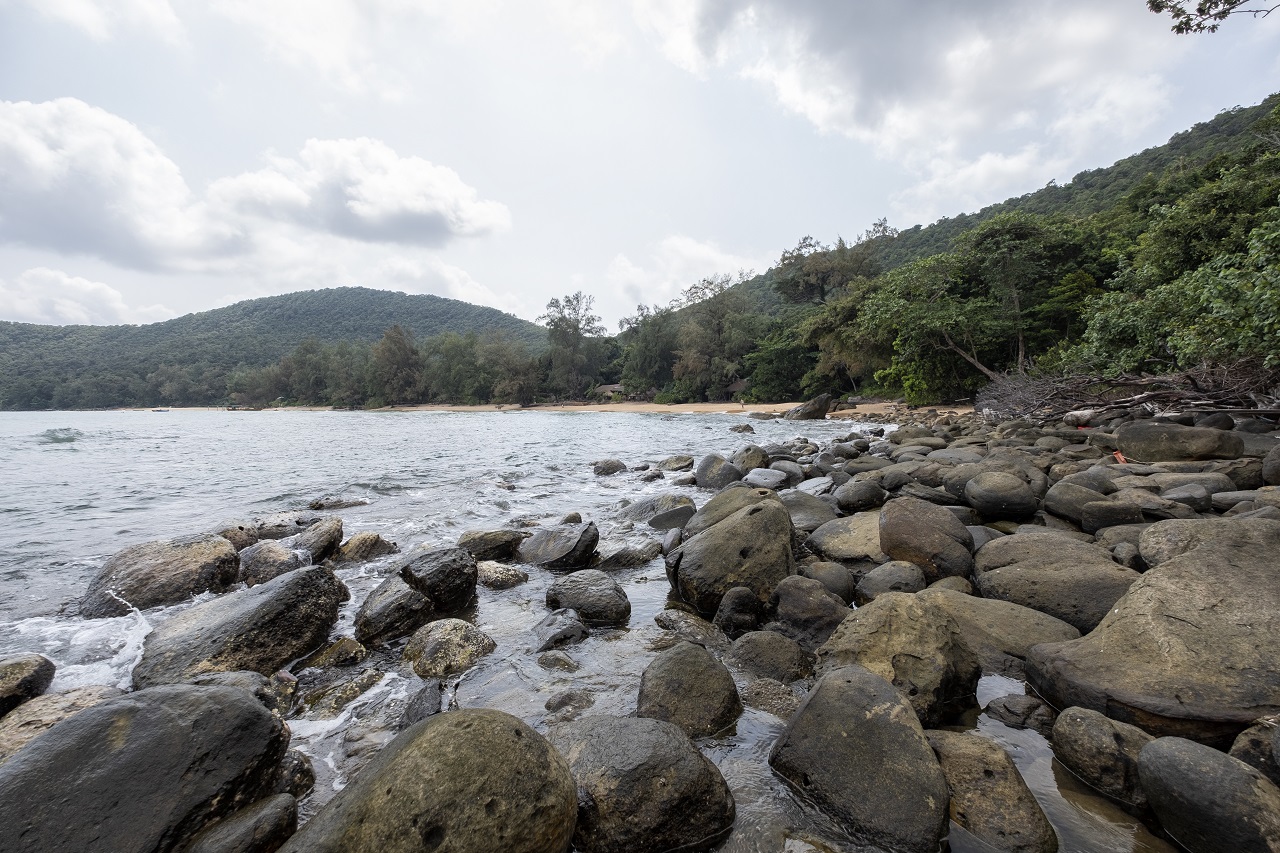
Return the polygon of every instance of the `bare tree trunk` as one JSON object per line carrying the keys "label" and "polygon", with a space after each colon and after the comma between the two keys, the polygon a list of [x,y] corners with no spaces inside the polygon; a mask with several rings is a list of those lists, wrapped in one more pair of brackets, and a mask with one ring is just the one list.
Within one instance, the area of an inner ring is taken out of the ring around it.
{"label": "bare tree trunk", "polygon": [[994,381],[1000,378],[1000,375],[991,370],[981,363],[973,356],[953,342],[947,333],[943,332],[942,334],[948,348],[955,352],[981,372],[989,379]]}

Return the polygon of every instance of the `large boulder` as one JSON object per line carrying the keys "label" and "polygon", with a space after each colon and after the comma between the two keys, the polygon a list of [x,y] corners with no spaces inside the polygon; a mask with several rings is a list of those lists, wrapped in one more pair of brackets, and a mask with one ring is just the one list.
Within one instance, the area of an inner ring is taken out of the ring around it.
{"label": "large boulder", "polygon": [[539,528],[520,544],[517,554],[520,561],[550,569],[576,569],[588,566],[599,540],[599,533],[593,521],[588,523],[563,524],[555,527]]}
{"label": "large boulder", "polygon": [[136,692],[80,711],[33,740],[0,767],[0,826],[5,827],[5,850],[47,853],[79,853],[92,850],[147,853],[180,849],[209,823],[268,794],[288,743],[288,728],[250,693],[236,688],[171,685]]}
{"label": "large boulder", "polygon": [[1021,677],[1023,673],[1023,664],[1031,647],[1042,643],[1067,641],[1078,638],[1081,632],[1066,622],[1039,611],[1006,601],[982,598],[935,586],[917,594],[920,600],[945,612],[953,619],[958,630],[958,640],[977,660],[984,673]]}
{"label": "large boulder", "polygon": [[921,567],[930,583],[949,576],[967,576],[972,572],[974,563],[972,552],[973,540],[965,525],[950,511],[944,507],[916,498],[904,497],[888,501],[880,511],[879,524],[879,549],[892,559],[911,562]]}
{"label": "large boulder", "polygon": [[47,693],[31,700],[4,716],[0,723],[0,764],[4,763],[30,741],[48,729],[72,715],[105,701],[124,694],[119,688],[103,685],[91,685],[60,693]]}
{"label": "large boulder", "polygon": [[712,453],[706,456],[699,463],[695,471],[695,482],[698,487],[717,491],[743,478],[744,472],[735,465],[720,455]]}
{"label": "large boulder", "polygon": [[766,678],[785,684],[813,675],[814,655],[795,641],[772,630],[746,632],[734,641],[729,657],[732,663],[758,678]]}
{"label": "large boulder", "polygon": [[263,540],[240,550],[240,580],[248,586],[254,586],[312,563],[309,552],[303,549],[296,549],[289,547],[286,540]]}
{"label": "large boulder", "polygon": [[1191,853],[1217,853],[1222,850],[1243,853],[1269,853],[1280,849],[1280,790],[1257,770],[1237,759],[1196,742],[1174,737],[1161,737],[1142,748],[1137,770],[1152,809],[1169,835]]}
{"label": "large boulder", "polygon": [[396,543],[385,539],[379,534],[373,532],[365,531],[354,535],[339,547],[333,558],[335,563],[342,564],[352,564],[364,562],[398,552],[399,548]]}
{"label": "large boulder", "polygon": [[459,537],[458,547],[468,551],[476,561],[509,561],[515,559],[519,546],[529,534],[525,531],[505,529],[478,531],[466,531]]}
{"label": "large boulder", "polygon": [[1220,519],[1174,519],[1157,522],[1142,531],[1138,541],[1139,553],[1148,567],[1155,568],[1182,554],[1219,539],[1236,542],[1256,542],[1264,547],[1268,544],[1280,544],[1280,522],[1268,519],[1245,519],[1224,518]]}
{"label": "large boulder", "polygon": [[775,744],[768,759],[772,768],[800,793],[845,827],[859,842],[903,853],[936,853],[947,826],[949,796],[943,773],[912,709],[894,687],[879,676],[857,665],[831,670],[816,683]]}
{"label": "large boulder", "polygon": [[732,675],[704,647],[683,641],[662,652],[645,668],[640,682],[637,716],[674,723],[693,738],[715,734],[733,723],[742,712],[742,705]]}
{"label": "large boulder", "polygon": [[576,611],[587,625],[626,625],[631,612],[631,604],[621,586],[603,571],[587,569],[577,571],[559,578],[548,588],[545,598],[548,607],[555,609],[568,608]]}
{"label": "large boulder", "polygon": [[297,825],[297,799],[292,795],[285,792],[258,801],[220,820],[197,835],[189,846],[183,848],[182,853],[269,853],[276,850],[295,832]]}
{"label": "large boulder", "polygon": [[789,420],[820,420],[825,419],[832,403],[831,395],[825,393],[791,409],[784,413],[783,418]]}
{"label": "large boulder", "polygon": [[879,563],[887,562],[890,558],[880,548],[879,512],[861,512],[848,517],[835,519],[820,526],[806,539],[805,545],[826,560],[839,562],[852,561],[869,561]]}
{"label": "large boulder", "polygon": [[50,685],[56,670],[55,663],[40,654],[29,653],[0,659],[0,718],[23,703],[43,693]]}
{"label": "large boulder", "polygon": [[750,588],[762,602],[767,601],[774,588],[782,579],[796,572],[791,547],[793,530],[789,514],[777,500],[765,500],[739,510],[729,517],[687,540],[666,557],[668,577],[683,599],[705,613],[714,615],[725,592],[739,586]]}
{"label": "large boulder", "polygon": [[712,848],[731,831],[735,816],[735,800],[718,768],[698,750],[684,731],[674,724],[646,718],[593,717],[553,727],[549,737],[566,758],[578,788],[578,817],[573,846],[583,853],[664,853],[671,850],[694,851]]}
{"label": "large boulder", "polygon": [[1128,460],[1143,463],[1177,460],[1236,459],[1244,454],[1244,442],[1237,433],[1215,429],[1149,421],[1135,421],[1123,425],[1116,430],[1115,437],[1121,454]]}
{"label": "large boulder", "polygon": [[688,539],[706,530],[744,508],[765,501],[779,501],[779,496],[771,490],[763,489],[749,489],[740,487],[723,491],[714,496],[689,519],[683,528],[683,537]]}
{"label": "large boulder", "polygon": [[819,581],[797,575],[782,579],[775,588],[770,600],[770,609],[775,617],[769,628],[794,640],[809,652],[815,650],[826,641],[850,612],[846,604]]}
{"label": "large boulder", "polygon": [[959,641],[960,630],[947,612],[912,594],[888,592],[849,614],[824,645],[817,650],[819,673],[825,673],[854,664],[864,667],[894,685],[910,703],[923,725],[933,727],[974,703],[974,693],[981,670],[975,658]]}
{"label": "large boulder", "polygon": [[431,601],[408,585],[397,575],[391,575],[383,580],[365,599],[356,614],[354,622],[355,638],[365,646],[378,646],[387,644],[410,634],[438,615]]}
{"label": "large boulder", "polygon": [[1236,735],[1258,718],[1280,713],[1280,683],[1275,676],[1275,661],[1280,658],[1280,577],[1274,568],[1280,547],[1280,524],[1269,538],[1239,521],[1236,528],[1223,527],[1220,535],[1142,575],[1093,631],[1078,640],[1034,646],[1027,657],[1028,680],[1039,694],[1059,708],[1077,705],[1138,726],[1154,735],[1176,735],[1227,748]]}
{"label": "large boulder", "polygon": [[1044,612],[1073,626],[1083,633],[1093,630],[1119,599],[1140,576],[1138,572],[1115,563],[1107,550],[1051,532],[1036,532],[998,538],[984,545],[976,556],[975,581],[983,596],[1007,601]]}
{"label": "large boulder", "polygon": [[966,502],[985,519],[1023,519],[1034,515],[1039,507],[1039,500],[1029,484],[1019,476],[1005,471],[983,471],[966,482],[963,494]]}
{"label": "large boulder", "polygon": [[182,612],[162,623],[146,639],[142,657],[132,673],[136,689],[184,680],[203,673],[249,670],[268,675],[322,644],[336,620],[339,604],[347,591],[328,568],[313,566],[285,574],[264,584],[216,598]]}
{"label": "large boulder", "polygon": [[799,490],[786,490],[778,496],[790,514],[795,530],[810,533],[828,522],[837,518],[837,512],[827,501]]}
{"label": "large boulder", "polygon": [[475,596],[477,577],[476,559],[465,548],[444,548],[416,551],[407,556],[398,568],[398,574],[405,583],[428,599],[437,614],[444,615],[456,613],[471,603]]}
{"label": "large boulder", "polygon": [[423,679],[438,678],[466,671],[482,658],[496,649],[496,643],[480,629],[460,619],[447,618],[434,621],[419,629],[410,639],[403,652],[404,659],[410,662],[416,674]]}
{"label": "large boulder", "polygon": [[336,554],[342,542],[343,536],[343,523],[340,517],[331,517],[321,520],[282,542],[291,548],[304,551],[308,554],[311,562],[318,564]]}
{"label": "large boulder", "polygon": [[239,557],[234,546],[225,538],[210,533],[160,542],[148,542],[126,548],[109,559],[91,582],[80,603],[80,615],[86,618],[102,618],[126,615],[132,606],[140,610],[182,602],[199,593],[208,592],[220,593],[236,582],[239,569]]}
{"label": "large boulder", "polygon": [[994,742],[973,734],[948,731],[930,731],[925,734],[939,760],[950,794],[950,816],[957,824],[995,849],[1012,853],[1057,853],[1058,841],[1053,828],[1007,752]]}
{"label": "large boulder", "polygon": [[282,853],[419,853],[424,850],[447,850],[456,853],[566,853],[573,835],[578,807],[575,783],[565,760],[549,742],[519,719],[494,709],[464,709],[431,716],[409,727],[383,748],[358,776],[331,800],[282,848]]}
{"label": "large boulder", "polygon": [[1140,751],[1154,738],[1137,727],[1111,719],[1098,712],[1083,708],[1075,707],[1063,710],[1054,722],[1051,735],[1054,756],[1078,777],[1098,791],[1135,809],[1147,807],[1147,799],[1139,780],[1138,763]]}

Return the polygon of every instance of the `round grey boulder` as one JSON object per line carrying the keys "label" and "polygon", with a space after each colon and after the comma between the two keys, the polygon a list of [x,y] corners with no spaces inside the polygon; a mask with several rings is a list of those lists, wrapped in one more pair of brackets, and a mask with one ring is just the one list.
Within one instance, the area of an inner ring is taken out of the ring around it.
{"label": "round grey boulder", "polygon": [[205,592],[221,593],[236,582],[239,570],[239,557],[234,546],[225,538],[210,533],[160,542],[149,542],[126,548],[109,559],[91,582],[80,604],[80,616],[87,618],[102,618],[126,615],[132,606],[140,610],[185,601],[194,595]]}
{"label": "round grey boulder", "polygon": [[705,648],[683,641],[659,654],[645,669],[641,678],[637,716],[672,722],[692,737],[712,735],[731,725],[742,712],[742,704],[732,677],[724,665],[715,660]]}
{"label": "round grey boulder", "polygon": [[554,609],[569,608],[575,610],[587,625],[625,625],[631,614],[631,605],[621,586],[603,571],[588,569],[577,571],[559,578],[548,588],[545,598],[548,607]]}
{"label": "round grey boulder", "polygon": [[1039,503],[1032,489],[1022,478],[1010,473],[999,471],[984,471],[968,481],[964,489],[964,496],[969,505],[986,519],[1021,519],[1031,517],[1039,508]]}
{"label": "round grey boulder", "polygon": [[437,678],[466,671],[486,655],[496,649],[496,643],[487,635],[471,624],[459,619],[448,618],[432,622],[421,628],[412,636],[403,653],[403,658],[411,663],[416,674],[422,678]]}
{"label": "round grey boulder", "polygon": [[877,596],[886,592],[897,592],[914,593],[925,589],[927,585],[923,570],[913,563],[900,560],[894,560],[875,567],[858,582],[855,592],[855,601],[861,606],[874,600]]}
{"label": "round grey boulder", "polygon": [[589,564],[599,541],[599,533],[594,522],[582,523],[569,523],[547,528],[539,528],[520,544],[518,551],[518,560],[550,569],[573,569],[585,567]]}
{"label": "round grey boulder", "polygon": [[700,461],[695,472],[695,479],[698,487],[717,491],[743,478],[743,471],[735,465],[718,454],[709,454]]}

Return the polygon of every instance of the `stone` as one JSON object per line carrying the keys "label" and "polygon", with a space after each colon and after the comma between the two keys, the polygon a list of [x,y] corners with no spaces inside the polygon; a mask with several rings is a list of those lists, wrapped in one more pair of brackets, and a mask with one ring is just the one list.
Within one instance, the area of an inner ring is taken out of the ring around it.
{"label": "stone", "polygon": [[250,587],[260,584],[286,573],[313,564],[309,552],[303,549],[293,549],[287,544],[287,540],[263,540],[240,551],[240,570],[239,579]]}
{"label": "stone", "polygon": [[0,767],[0,825],[5,826],[9,848],[51,853],[98,850],[126,853],[181,849],[205,826],[267,795],[288,743],[288,728],[249,693],[235,688],[166,685],[108,700],[75,714],[33,740]]}
{"label": "stone", "polygon": [[948,731],[928,731],[926,736],[939,761],[950,794],[949,814],[955,823],[995,849],[1020,853],[1056,853],[1058,846],[1056,833],[1006,751],[988,739],[972,734]]}
{"label": "stone", "polygon": [[881,510],[879,520],[880,549],[891,559],[911,562],[921,567],[928,583],[947,576],[967,576],[973,572],[972,536],[961,521],[945,508],[914,498],[891,499]]}
{"label": "stone", "polygon": [[1280,445],[1270,450],[1263,459],[1261,476],[1264,484],[1272,486],[1280,486]]}
{"label": "stone", "polygon": [[747,632],[755,631],[761,624],[764,606],[751,588],[745,587],[733,587],[726,591],[712,621],[730,640],[735,640]]}
{"label": "stone", "polygon": [[298,671],[307,668],[338,668],[355,666],[367,659],[369,655],[368,649],[352,637],[340,637],[326,647],[315,652],[305,658],[294,667]]}
{"label": "stone", "polygon": [[[1243,731],[1233,742],[1229,751],[1230,755],[1243,761],[1261,772],[1275,784],[1280,785],[1280,762],[1277,762],[1275,749],[1276,733],[1280,729],[1274,720],[1264,720]],[[0,751],[0,762],[4,754]],[[0,732],[4,726],[0,724]]]}
{"label": "stone", "polygon": [[405,707],[401,721],[403,727],[408,727],[429,717],[442,712],[443,689],[439,679],[429,679],[414,695]]}
{"label": "stone", "polygon": [[[1256,719],[1280,713],[1280,687],[1274,675],[1280,646],[1280,577],[1275,570],[1275,554],[1280,551],[1280,522],[1226,522],[1219,535],[1141,575],[1093,631],[1078,640],[1034,646],[1027,655],[1027,676],[1037,693],[1057,707],[1081,706],[1137,726],[1154,735],[1186,737],[1223,748]],[[1266,529],[1249,529],[1259,523],[1269,525]]]}
{"label": "stone", "polygon": [[355,616],[354,627],[355,638],[364,645],[371,647],[382,646],[409,635],[436,616],[434,606],[425,596],[410,587],[396,574],[386,578],[365,598]]}
{"label": "stone", "polygon": [[618,540],[607,542],[600,546],[591,564],[591,568],[606,571],[633,568],[645,565],[662,554],[662,544],[656,540],[645,537],[637,537],[630,540]]}
{"label": "stone", "polygon": [[815,650],[828,639],[850,610],[844,602],[818,581],[797,575],[783,578],[776,586],[770,598],[770,611],[775,618],[768,627],[791,638],[810,651]]}
{"label": "stone", "polygon": [[463,672],[475,665],[480,659],[496,649],[496,643],[482,631],[469,623],[456,618],[447,618],[431,622],[416,631],[406,646],[403,655],[404,659],[412,664],[415,673],[422,678],[438,678]]}
{"label": "stone", "polygon": [[289,548],[306,552],[311,563],[318,564],[334,555],[342,543],[343,535],[343,523],[339,517],[331,517],[320,520],[298,533],[281,542]]}
{"label": "stone", "polygon": [[551,584],[545,595],[547,606],[553,609],[568,608],[574,609],[587,625],[626,625],[631,612],[631,604],[621,586],[603,571],[591,569],[577,571],[559,578]]}
{"label": "stone", "polygon": [[1127,460],[1145,463],[1174,460],[1238,459],[1244,453],[1244,442],[1238,434],[1210,428],[1187,427],[1175,424],[1149,421],[1135,421],[1123,425],[1114,433],[1121,453]]}
{"label": "stone", "polygon": [[730,460],[739,470],[748,473],[756,469],[767,470],[770,461],[769,454],[762,448],[753,444],[748,444],[734,453]]}
{"label": "stone", "polygon": [[0,720],[0,765],[5,762],[30,741],[48,729],[79,712],[105,701],[123,695],[123,691],[117,688],[103,685],[93,685],[73,689],[63,693],[47,693],[31,699],[3,716]]}
{"label": "stone", "polygon": [[806,546],[826,560],[838,562],[867,561],[882,563],[889,561],[889,557],[880,548],[879,513],[866,512],[843,518],[837,518],[817,528],[805,541]]}
{"label": "stone", "polygon": [[742,481],[753,488],[762,488],[772,490],[778,490],[784,488],[788,483],[788,477],[785,472],[764,468],[756,468],[751,470],[743,477]]}
{"label": "stone", "polygon": [[215,535],[220,536],[230,541],[237,552],[259,541],[256,523],[243,521],[233,521],[222,525],[217,529],[211,532]]}
{"label": "stone", "polygon": [[574,569],[587,567],[599,541],[599,531],[592,522],[537,529],[519,545],[518,556],[520,561],[550,569]]}
{"label": "stone", "polygon": [[298,682],[295,676],[284,670],[278,671],[269,677],[261,673],[251,671],[239,670],[238,671],[210,672],[194,676],[186,682],[198,686],[234,687],[249,692],[270,711],[283,717],[289,714],[297,691]]}
{"label": "stone", "polygon": [[745,707],[763,711],[785,721],[795,713],[802,701],[802,690],[800,695],[790,686],[768,678],[756,678],[748,683],[740,692],[741,699]]}
{"label": "stone", "polygon": [[272,514],[257,520],[255,524],[256,535],[259,540],[266,539],[283,539],[301,532],[312,525],[325,519],[325,516],[315,512],[286,511]]}
{"label": "stone", "polygon": [[1019,678],[1023,676],[1023,663],[1032,647],[1042,643],[1072,640],[1080,637],[1080,631],[1072,625],[1040,611],[1002,600],[978,597],[940,588],[931,588],[918,594],[919,599],[947,613],[956,623],[959,642],[976,658],[984,674],[999,674]]}
{"label": "stone", "polygon": [[366,562],[384,556],[396,553],[400,550],[396,543],[384,539],[380,534],[366,531],[356,534],[340,546],[334,557],[334,562],[340,564],[352,564]]}
{"label": "stone", "polygon": [[575,610],[567,608],[554,610],[532,629],[538,642],[536,652],[543,652],[562,646],[580,643],[587,638],[589,632],[587,626]]}
{"label": "stone", "polygon": [[21,704],[42,694],[50,686],[56,670],[55,663],[40,654],[29,653],[0,659],[0,719]]}
{"label": "stone", "polygon": [[1208,543],[1221,539],[1236,541],[1280,544],[1280,522],[1267,519],[1204,519],[1192,520],[1172,519],[1158,522],[1143,530],[1138,540],[1140,556],[1150,568],[1156,568],[1183,554]]}
{"label": "stone", "polygon": [[1095,545],[1075,541],[1051,532],[1018,534],[991,541],[977,553],[975,571],[976,586],[984,597],[1008,601],[1046,613],[1071,625],[1083,633],[1091,632],[1140,576],[1138,572],[1115,563],[1107,551]]}
{"label": "stone", "polygon": [[733,586],[749,587],[762,602],[767,601],[777,584],[796,570],[791,548],[793,531],[789,514],[778,501],[761,501],[744,508],[688,540],[666,557],[668,579],[683,599],[704,613],[715,614],[722,596]]}
{"label": "stone", "polygon": [[286,753],[276,771],[270,790],[272,794],[287,793],[299,800],[313,790],[315,782],[314,769],[309,758],[297,749],[290,749]]}
{"label": "stone", "polygon": [[775,743],[768,764],[797,791],[845,828],[858,842],[904,853],[936,853],[947,828],[949,796],[943,773],[914,712],[897,690],[882,678],[858,665],[831,669],[817,682]]}
{"label": "stone", "polygon": [[260,585],[225,595],[192,607],[163,622],[146,639],[142,656],[132,674],[135,689],[184,680],[203,673],[248,670],[269,675],[321,645],[337,618],[338,608],[347,591],[329,569],[317,565],[293,571]]}
{"label": "stone", "polygon": [[477,563],[477,584],[486,588],[494,590],[503,590],[512,588],[528,581],[529,577],[528,573],[518,567],[490,560],[485,560]]}
{"label": "stone", "polygon": [[913,563],[900,560],[893,560],[876,567],[861,578],[856,587],[855,600],[859,606],[868,603],[884,592],[897,592],[914,593],[925,589],[927,584],[923,570]]}
{"label": "stone", "polygon": [[705,648],[683,640],[660,654],[642,672],[636,716],[674,723],[692,738],[713,735],[733,724],[742,712],[742,704],[732,677],[724,665],[715,660]]}
{"label": "stone", "polygon": [[863,480],[851,480],[835,489],[834,495],[840,510],[846,513],[861,512],[880,508],[889,498],[890,494],[874,482]]}
{"label": "stone", "polygon": [[826,523],[837,518],[837,511],[827,500],[798,490],[786,490],[778,496],[790,515],[795,530],[810,533]]}
{"label": "stone", "polygon": [[735,640],[729,658],[732,663],[759,678],[767,678],[785,684],[813,675],[815,655],[801,647],[799,643],[772,630],[761,631],[751,631],[743,634]]}
{"label": "stone", "polygon": [[479,531],[466,531],[459,538],[457,547],[466,550],[477,562],[485,561],[510,562],[516,558],[520,545],[529,535],[526,531],[503,529]]}
{"label": "stone", "polygon": [[801,483],[806,477],[805,469],[791,459],[775,459],[769,466],[771,470],[782,472],[787,475],[787,486],[794,487]]}
{"label": "stone", "polygon": [[1046,738],[1050,738],[1056,715],[1049,706],[1035,697],[1023,694],[1010,694],[992,699],[983,710],[984,715],[1014,729],[1029,729],[1037,732]]}
{"label": "stone", "polygon": [[429,717],[400,733],[340,792],[293,836],[281,853],[414,853],[434,849],[465,853],[565,853],[574,833],[578,805],[575,784],[566,760],[542,736],[517,718],[493,709],[462,709]]}
{"label": "stone", "polygon": [[948,613],[915,595],[887,592],[848,615],[825,644],[817,650],[819,674],[856,664],[890,682],[900,691],[925,726],[934,727],[975,703],[974,693],[980,674],[979,663],[959,641],[960,629]]}
{"label": "stone", "polygon": [[656,530],[666,530],[682,528],[695,513],[697,508],[693,500],[685,495],[670,493],[642,499],[623,507],[618,514],[619,519],[645,523]]}
{"label": "stone", "polygon": [[854,599],[856,583],[851,572],[843,564],[829,561],[821,561],[799,565],[798,570],[801,575],[819,581],[826,589],[839,597],[846,604],[850,604]]}
{"label": "stone", "polygon": [[148,542],[126,548],[109,559],[93,579],[80,602],[80,615],[85,618],[105,618],[126,615],[132,607],[141,610],[185,601],[194,595],[206,592],[220,593],[236,582],[239,569],[239,557],[234,546],[223,537],[210,533],[160,542]]}
{"label": "stone", "polygon": [[578,787],[578,819],[573,841],[575,849],[587,853],[663,853],[674,850],[704,850],[713,848],[731,832],[736,812],[733,796],[718,768],[704,756],[680,728],[668,722],[642,718],[593,717],[553,727],[549,737],[566,758]]}
{"label": "stone", "polygon": [[789,410],[782,417],[787,420],[820,420],[825,419],[832,403],[832,397],[828,394],[823,394]]}
{"label": "stone", "polygon": [[1280,790],[1257,770],[1237,759],[1196,742],[1176,737],[1161,737],[1146,745],[1141,751],[1138,764],[1139,778],[1153,810],[1168,834],[1190,853],[1215,853],[1219,851],[1261,852],[1280,850]]}
{"label": "stone", "polygon": [[759,489],[735,488],[723,491],[713,497],[690,518],[683,528],[683,537],[688,539],[708,529],[742,509],[764,501],[779,502],[779,495],[769,490]]}
{"label": "stone", "polygon": [[1052,743],[1055,757],[1083,781],[1105,795],[1136,809],[1146,809],[1147,799],[1139,779],[1138,762],[1140,751],[1155,738],[1137,727],[1111,719],[1098,712],[1078,707],[1064,709],[1058,716],[1052,730]]}
{"label": "stone", "polygon": [[964,488],[964,499],[985,519],[1021,519],[1031,517],[1039,508],[1039,501],[1029,485],[1021,478],[1011,473],[1000,471],[983,471],[968,481]]}
{"label": "stone", "polygon": [[1107,500],[1108,496],[1086,486],[1063,480],[1050,487],[1044,498],[1044,510],[1064,519],[1068,519],[1078,525],[1081,521],[1086,505]]}
{"label": "stone", "polygon": [[689,471],[693,469],[695,462],[694,457],[687,455],[674,455],[661,460],[656,467],[658,470],[674,472],[681,471]]}
{"label": "stone", "polygon": [[609,476],[626,471],[627,467],[625,463],[616,459],[606,459],[597,461],[592,463],[593,473],[597,476]]}
{"label": "stone", "polygon": [[700,488],[717,491],[743,478],[744,472],[719,454],[709,454],[700,461],[695,472],[695,484]]}
{"label": "stone", "polygon": [[422,595],[430,602],[436,614],[444,615],[457,613],[471,603],[475,596],[477,573],[476,561],[468,551],[461,547],[412,551],[399,565],[397,573],[407,585]]}
{"label": "stone", "polygon": [[220,820],[197,835],[181,853],[273,853],[297,830],[297,800],[291,794],[281,793],[262,799]]}

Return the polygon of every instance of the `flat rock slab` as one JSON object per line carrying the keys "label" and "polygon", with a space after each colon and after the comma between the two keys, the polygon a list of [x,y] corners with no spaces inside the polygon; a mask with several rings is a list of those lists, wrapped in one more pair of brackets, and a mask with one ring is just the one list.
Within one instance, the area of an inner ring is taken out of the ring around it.
{"label": "flat rock slab", "polygon": [[820,526],[806,539],[806,545],[825,559],[838,562],[863,560],[878,563],[888,562],[890,558],[880,548],[879,512],[860,512],[848,517],[835,519]]}
{"label": "flat rock slab", "polygon": [[566,524],[555,527],[537,529],[519,545],[518,556],[520,561],[552,569],[573,569],[585,567],[589,564],[599,540],[599,533],[593,521],[583,524]]}
{"label": "flat rock slab", "polygon": [[1135,421],[1121,426],[1115,433],[1120,452],[1129,460],[1143,462],[1182,460],[1236,459],[1243,456],[1244,440],[1237,433],[1209,428],[1188,427],[1175,424]]}
{"label": "flat rock slab", "polygon": [[1276,570],[1276,554],[1280,552],[1280,524],[1275,537],[1264,537],[1241,521],[1234,528],[1223,526],[1219,535],[1143,574],[1095,630],[1078,640],[1032,647],[1027,660],[1028,679],[1037,692],[1057,707],[1082,706],[1135,725],[1155,735],[1177,735],[1226,749],[1238,733],[1257,719],[1280,712],[1280,681],[1275,662],[1280,659],[1280,574]]}

